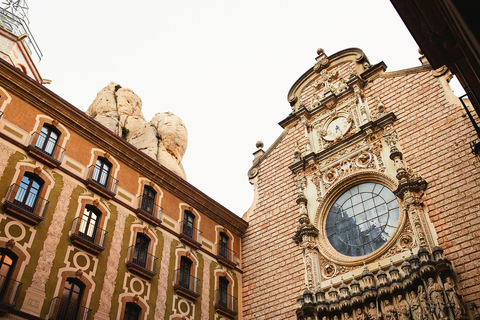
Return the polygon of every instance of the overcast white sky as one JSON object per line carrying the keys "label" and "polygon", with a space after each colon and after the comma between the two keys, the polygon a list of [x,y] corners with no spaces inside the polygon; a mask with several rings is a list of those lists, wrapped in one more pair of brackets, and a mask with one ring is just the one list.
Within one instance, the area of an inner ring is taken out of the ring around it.
{"label": "overcast white sky", "polygon": [[383,60],[391,71],[419,65],[417,47],[389,0],[348,1],[304,0],[196,0],[164,1],[85,0],[81,1],[37,0],[29,2],[30,28],[44,55],[38,66],[43,77],[53,81],[49,88],[80,109],[85,111],[100,90],[112,80],[133,90],[142,98],[144,115],[148,121],[158,112],[171,111],[183,120],[188,130],[189,142],[183,162],[189,182],[241,217],[253,200],[253,187],[248,183],[247,172],[251,165],[256,141],[263,140],[266,150],[282,132],[278,123],[290,113],[290,107],[286,98],[288,91],[295,81],[314,64],[317,48],[322,47],[328,55],[349,47],[361,47],[373,65]]}

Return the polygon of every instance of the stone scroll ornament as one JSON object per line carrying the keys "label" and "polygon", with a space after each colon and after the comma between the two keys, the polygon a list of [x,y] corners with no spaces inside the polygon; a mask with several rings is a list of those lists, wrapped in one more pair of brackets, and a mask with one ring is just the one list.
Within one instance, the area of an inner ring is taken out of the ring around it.
{"label": "stone scroll ornament", "polygon": [[365,266],[363,272],[352,279],[349,284],[343,282],[337,289],[332,284],[327,293],[320,285],[314,294],[308,288],[298,297],[296,313],[297,319],[336,319],[401,320],[467,320],[465,306],[454,279],[456,279],[452,264],[445,257],[441,248],[436,246],[430,253],[426,248],[420,247],[417,254],[411,253],[410,257],[403,262],[399,268],[393,265],[386,271],[381,268],[374,274]]}

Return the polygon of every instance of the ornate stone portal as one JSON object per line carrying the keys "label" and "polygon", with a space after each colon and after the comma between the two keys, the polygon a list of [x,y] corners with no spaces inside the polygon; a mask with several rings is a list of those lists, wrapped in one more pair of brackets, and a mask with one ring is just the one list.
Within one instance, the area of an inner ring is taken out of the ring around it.
{"label": "ornate stone portal", "polygon": [[285,126],[298,120],[305,140],[297,142],[293,163],[290,168],[294,174],[297,187],[300,218],[294,239],[302,251],[305,267],[305,291],[298,299],[297,319],[389,319],[393,320],[420,319],[438,320],[445,319],[467,319],[465,307],[458,292],[453,267],[443,254],[443,250],[436,246],[422,198],[428,184],[405,164],[395,129],[396,115],[388,112],[379,95],[372,101],[376,106],[369,106],[368,84],[386,69],[383,63],[372,66],[359,49],[347,49],[328,58],[321,49],[315,66],[294,85],[289,95],[293,114],[283,122]]}

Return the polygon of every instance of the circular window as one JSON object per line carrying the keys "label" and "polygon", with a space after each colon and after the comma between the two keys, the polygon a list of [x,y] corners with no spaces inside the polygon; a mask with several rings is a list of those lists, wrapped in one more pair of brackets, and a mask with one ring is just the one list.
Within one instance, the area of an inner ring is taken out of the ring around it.
{"label": "circular window", "polygon": [[377,250],[392,236],[399,221],[399,204],[396,197],[389,188],[377,183],[362,183],[349,189],[340,196],[335,202],[328,213],[326,221],[326,235],[330,243],[338,252],[347,256],[356,257],[367,255]]}

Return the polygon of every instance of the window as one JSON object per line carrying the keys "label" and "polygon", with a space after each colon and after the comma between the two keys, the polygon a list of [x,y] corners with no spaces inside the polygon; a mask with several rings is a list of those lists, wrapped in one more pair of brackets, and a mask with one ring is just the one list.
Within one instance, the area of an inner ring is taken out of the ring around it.
{"label": "window", "polygon": [[140,316],[142,309],[140,306],[135,303],[131,302],[127,302],[129,303],[126,303],[125,308],[123,319],[124,320],[138,320]]}
{"label": "window", "polygon": [[180,267],[180,272],[179,285],[182,287],[186,289],[190,289],[190,274],[191,270],[192,262],[191,260],[187,258],[182,256],[181,258]]}
{"label": "window", "polygon": [[220,277],[219,280],[219,289],[218,304],[223,307],[227,308],[228,306],[228,288],[229,282],[227,278],[225,277]]}
{"label": "window", "polygon": [[143,268],[146,268],[147,264],[148,254],[148,250],[150,242],[150,238],[147,236],[141,233],[137,233],[132,262]]}
{"label": "window", "polygon": [[224,257],[222,258],[228,259],[228,242],[229,238],[224,232],[220,233],[219,246],[219,256]]}
{"label": "window", "polygon": [[4,301],[4,297],[9,294],[9,284],[13,270],[14,270],[16,261],[17,261],[17,257],[14,253],[7,249],[2,248],[0,251],[0,301]]}
{"label": "window", "polygon": [[154,214],[155,202],[156,194],[155,190],[151,187],[147,186],[144,186],[143,194],[142,198],[141,207],[142,210],[150,214]]}
{"label": "window", "polygon": [[35,146],[38,149],[51,156],[53,153],[57,143],[60,133],[53,127],[46,124],[42,127],[41,131],[38,136]]}
{"label": "window", "polygon": [[43,180],[37,176],[33,174],[29,173],[25,173],[17,190],[14,200],[14,204],[28,211],[33,212],[39,195],[40,190],[43,184]]}
{"label": "window", "polygon": [[182,233],[190,238],[192,238],[193,240],[194,232],[194,224],[195,216],[189,211],[185,210],[184,214],[183,229]]}
{"label": "window", "polygon": [[344,192],[335,202],[328,213],[326,221],[326,235],[333,248],[342,254],[351,257],[358,257],[369,254],[375,251],[388,241],[393,234],[398,224],[400,211],[397,199],[390,189],[378,183],[362,183],[351,188]]}
{"label": "window", "polygon": [[107,186],[110,170],[112,166],[112,164],[106,159],[102,157],[98,157],[94,169],[92,177],[92,180],[105,187]]}
{"label": "window", "polygon": [[98,224],[101,216],[101,212],[93,206],[87,205],[86,204],[83,215],[81,219],[79,230],[79,236],[91,242],[96,243],[95,241],[96,237]]}
{"label": "window", "polygon": [[79,280],[75,278],[67,278],[64,287],[62,295],[59,303],[57,316],[54,318],[57,320],[77,320],[79,312],[83,312],[84,308],[80,306],[83,294],[85,288],[85,284]]}

